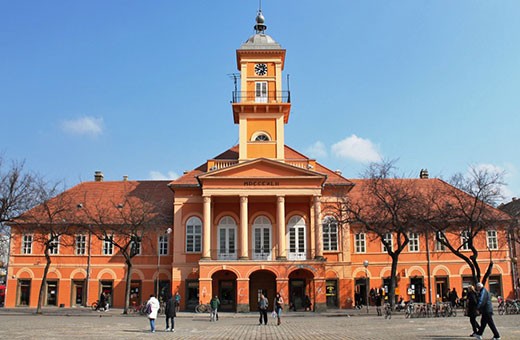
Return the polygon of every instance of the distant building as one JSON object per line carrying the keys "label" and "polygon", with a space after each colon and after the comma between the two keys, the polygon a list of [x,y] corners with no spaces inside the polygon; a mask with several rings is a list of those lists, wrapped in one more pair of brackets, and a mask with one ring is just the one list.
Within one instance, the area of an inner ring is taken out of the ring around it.
{"label": "distant building", "polygon": [[[291,94],[282,87],[286,50],[266,33],[264,18],[260,11],[256,19],[255,33],[236,50],[237,66],[240,73],[240,90],[234,91],[231,105],[234,123],[238,125],[238,144],[172,181],[129,181],[104,182],[102,173],[96,173],[94,181],[80,184],[54,199],[68,198],[74,211],[70,220],[60,219],[64,227],[72,223],[78,225],[75,234],[62,237],[52,249],[52,263],[45,289],[45,305],[81,306],[90,304],[103,292],[109,292],[113,307],[122,307],[125,299],[125,260],[107,239],[118,235],[108,233],[105,239],[98,239],[81,229],[92,223],[80,213],[94,207],[99,211],[110,210],[104,225],[119,224],[118,208],[124,209],[126,196],[146,197],[147,202],[154,205],[166,201],[169,205],[162,211],[168,222],[136,239],[130,291],[131,303],[140,304],[153,292],[163,295],[178,292],[182,295],[181,309],[191,311],[200,303],[207,303],[213,295],[219,295],[222,311],[256,311],[258,296],[263,292],[271,302],[277,291],[298,310],[302,308],[307,295],[314,310],[353,307],[356,298],[364,299],[370,291],[388,285],[391,261],[381,242],[357,225],[340,225],[334,213],[326,208],[339,188],[354,200],[364,200],[362,189],[367,180],[350,180],[286,145],[284,130],[291,113]],[[471,281],[471,272],[464,262],[436,243],[435,235],[410,232],[411,243],[401,256],[398,269],[396,294],[407,300],[431,302],[455,286],[460,293]],[[19,220],[14,224],[8,280],[7,306],[36,306],[45,261],[40,243],[35,242],[38,231],[37,225]],[[511,264],[506,232],[496,229],[479,239],[475,246],[482,250],[479,259],[483,263],[496,262],[488,284],[493,294],[507,296],[512,294]],[[444,181],[429,178],[426,171],[422,171],[420,178],[408,180],[412,185],[425,190],[449,186]]]}
{"label": "distant building", "polygon": [[519,230],[520,224],[520,199],[513,197],[511,201],[505,204],[501,205],[497,208],[507,213],[514,218],[513,224],[511,228],[510,234],[511,248],[511,256],[513,264],[515,270],[514,275],[515,288],[516,294],[516,299],[520,298],[520,279],[519,275],[520,265],[518,262],[518,257],[520,253],[520,234]]}

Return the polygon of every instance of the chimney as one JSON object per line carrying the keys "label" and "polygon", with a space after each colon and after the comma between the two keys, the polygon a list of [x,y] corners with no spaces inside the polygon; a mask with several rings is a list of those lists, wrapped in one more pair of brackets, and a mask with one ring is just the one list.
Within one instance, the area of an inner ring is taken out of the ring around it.
{"label": "chimney", "polygon": [[428,179],[429,177],[428,170],[426,169],[421,169],[419,178],[422,179]]}
{"label": "chimney", "polygon": [[342,171],[338,169],[336,170],[335,171],[336,174],[341,176],[342,175]]}
{"label": "chimney", "polygon": [[97,182],[102,182],[104,178],[104,176],[102,172],[103,171],[95,171],[94,180]]}
{"label": "chimney", "polygon": [[128,175],[123,175],[123,181],[128,181]]}

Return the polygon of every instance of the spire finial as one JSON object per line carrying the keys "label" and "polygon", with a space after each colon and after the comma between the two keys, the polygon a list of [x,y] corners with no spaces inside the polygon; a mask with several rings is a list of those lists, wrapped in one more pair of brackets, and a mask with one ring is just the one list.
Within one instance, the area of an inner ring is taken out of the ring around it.
{"label": "spire finial", "polygon": [[256,19],[256,25],[254,26],[254,30],[255,28],[257,34],[260,33],[264,33],[264,32],[267,28],[267,26],[265,24],[265,19],[260,8],[258,11],[258,13]]}

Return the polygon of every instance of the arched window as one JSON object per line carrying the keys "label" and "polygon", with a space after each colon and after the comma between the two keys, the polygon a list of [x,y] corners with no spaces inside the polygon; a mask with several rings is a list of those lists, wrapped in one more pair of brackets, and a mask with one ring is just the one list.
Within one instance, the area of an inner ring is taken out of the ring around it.
{"label": "arched window", "polygon": [[190,217],[186,224],[186,252],[191,253],[201,252],[202,234],[202,222],[200,218],[196,217]]}
{"label": "arched window", "polygon": [[332,216],[326,216],[323,221],[322,227],[323,239],[323,251],[338,251],[338,223],[336,219]]}
{"label": "arched window", "polygon": [[256,131],[252,136],[251,140],[253,141],[260,142],[264,142],[271,141],[271,137],[270,136],[267,132],[263,131]]}
{"label": "arched window", "polygon": [[289,250],[288,255],[288,260],[306,260],[307,256],[306,251],[306,224],[304,218],[301,216],[294,216],[289,219],[288,225],[288,231],[287,233]]}
{"label": "arched window", "polygon": [[272,226],[270,221],[267,217],[263,216],[259,216],[254,220],[253,227],[253,260],[272,260],[272,251],[271,234]]}
{"label": "arched window", "polygon": [[236,235],[237,227],[236,223],[233,218],[229,216],[224,216],[226,217],[221,218],[218,225],[218,245],[217,254],[219,260],[233,259],[237,259],[236,244]]}

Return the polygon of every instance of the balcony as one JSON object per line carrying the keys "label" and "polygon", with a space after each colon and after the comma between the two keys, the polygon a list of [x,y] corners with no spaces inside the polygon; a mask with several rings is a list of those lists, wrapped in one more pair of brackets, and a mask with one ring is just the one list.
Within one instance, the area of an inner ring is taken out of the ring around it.
{"label": "balcony", "polygon": [[291,103],[290,95],[290,91],[269,91],[265,92],[261,91],[233,91],[232,96],[232,103],[276,103],[274,104],[283,103]]}

